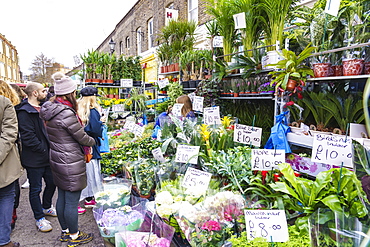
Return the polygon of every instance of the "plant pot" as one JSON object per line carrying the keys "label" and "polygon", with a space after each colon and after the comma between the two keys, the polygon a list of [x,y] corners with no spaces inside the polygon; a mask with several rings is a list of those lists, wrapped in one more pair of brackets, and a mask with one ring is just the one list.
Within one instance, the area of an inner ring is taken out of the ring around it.
{"label": "plant pot", "polygon": [[364,74],[370,74],[370,62],[365,62],[364,65]]}
{"label": "plant pot", "polygon": [[211,79],[212,75],[205,75],[204,77],[206,80]]}
{"label": "plant pot", "polygon": [[239,97],[239,93],[233,93],[233,97]]}
{"label": "plant pot", "polygon": [[196,88],[196,81],[194,80],[190,80],[189,83],[189,88]]}
{"label": "plant pot", "polygon": [[313,65],[313,69],[315,78],[316,77],[329,77],[331,73],[331,63],[316,63],[314,64]]}
{"label": "plant pot", "polygon": [[189,88],[189,81],[183,81],[182,84],[183,88]]}
{"label": "plant pot", "polygon": [[346,76],[361,75],[363,70],[364,64],[364,59],[344,59],[342,60],[343,66],[343,75]]}
{"label": "plant pot", "polygon": [[104,81],[106,82],[105,83],[109,84],[113,84],[114,82],[114,80],[108,79]]}
{"label": "plant pot", "polygon": [[161,66],[160,69],[160,73],[164,73],[164,66]]}
{"label": "plant pot", "polygon": [[175,63],[174,66],[174,71],[179,71],[179,63]]}
{"label": "plant pot", "polygon": [[297,82],[295,80],[289,79],[286,86],[286,90],[288,91],[292,91],[296,88],[297,84]]}
{"label": "plant pot", "polygon": [[343,65],[334,65],[333,67],[332,65],[333,72],[334,72],[333,76],[343,76]]}
{"label": "plant pot", "polygon": [[91,79],[91,82],[95,84],[101,83],[99,82],[102,80],[99,79]]}
{"label": "plant pot", "polygon": [[195,83],[196,81],[195,86],[195,88],[197,88],[199,84],[202,80],[196,80]]}

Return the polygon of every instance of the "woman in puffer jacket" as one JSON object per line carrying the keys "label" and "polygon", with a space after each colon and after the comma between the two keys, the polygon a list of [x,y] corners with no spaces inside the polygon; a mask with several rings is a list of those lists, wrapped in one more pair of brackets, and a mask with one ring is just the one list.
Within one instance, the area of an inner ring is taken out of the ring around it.
{"label": "woman in puffer jacket", "polygon": [[84,149],[88,146],[96,145],[94,139],[85,133],[84,128],[76,113],[77,112],[76,91],[77,83],[59,71],[52,76],[54,83],[55,96],[41,106],[40,116],[46,123],[46,128],[50,142],[50,164],[53,174],[54,183],[58,188],[58,197],[56,207],[59,222],[62,230],[62,234],[59,240],[63,242],[69,242],[67,246],[74,246],[86,243],[93,239],[93,234],[87,234],[78,230],[78,213],[77,208],[81,193],[86,186],[86,169]]}

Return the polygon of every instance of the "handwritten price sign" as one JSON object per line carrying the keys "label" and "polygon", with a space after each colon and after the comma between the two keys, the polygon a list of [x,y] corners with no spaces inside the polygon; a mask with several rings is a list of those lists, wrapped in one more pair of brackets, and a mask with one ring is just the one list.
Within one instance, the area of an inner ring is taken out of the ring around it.
{"label": "handwritten price sign", "polygon": [[160,147],[157,148],[152,150],[153,157],[157,160],[163,163],[164,161],[165,163],[165,159],[162,152]]}
{"label": "handwritten price sign", "polygon": [[352,140],[351,138],[339,135],[335,135],[315,134],[314,137],[313,144],[311,161],[340,166],[342,162],[344,166],[353,168],[352,159]]}
{"label": "handwritten price sign", "polygon": [[196,188],[197,190],[198,191],[205,192],[207,191],[212,174],[210,173],[189,167],[186,172],[185,175],[182,185],[183,187],[188,188]]}
{"label": "handwritten price sign", "polygon": [[250,144],[254,146],[259,147],[261,142],[262,128],[255,127],[244,125],[239,124],[235,124],[234,131],[234,142],[237,142],[246,144]]}
{"label": "handwritten price sign", "polygon": [[112,107],[112,111],[115,112],[122,112],[126,109],[125,108],[123,104],[116,104],[118,105],[113,105]]}
{"label": "handwritten price sign", "polygon": [[193,110],[196,111],[203,112],[203,109],[204,97],[196,96],[194,96],[193,101]]}
{"label": "handwritten price sign", "polygon": [[204,123],[208,125],[217,124],[221,124],[220,113],[219,106],[214,106],[216,107],[210,107],[204,108]]}
{"label": "handwritten price sign", "polygon": [[120,82],[120,86],[123,87],[129,88],[133,87],[133,79],[121,79]]}
{"label": "handwritten price sign", "polygon": [[252,149],[252,153],[251,157],[252,161],[252,170],[269,170],[278,169],[278,164],[286,162],[285,161],[285,150],[263,149]]}
{"label": "handwritten price sign", "polygon": [[164,78],[157,81],[157,82],[159,89],[161,89],[165,87],[169,84],[169,80],[168,78]]}
{"label": "handwritten price sign", "polygon": [[174,116],[178,117],[182,116],[181,114],[181,110],[184,104],[175,103],[173,106],[172,111],[172,112],[174,115]]}
{"label": "handwritten price sign", "polygon": [[137,136],[141,137],[144,132],[144,127],[137,124],[135,124],[133,129],[132,132],[133,132],[135,136]]}
{"label": "handwritten price sign", "polygon": [[289,240],[289,236],[286,218],[284,210],[245,210],[245,217],[247,236],[248,239],[252,240],[257,237],[261,237],[265,238],[268,242],[285,242]]}
{"label": "handwritten price sign", "polygon": [[178,145],[176,153],[175,162],[186,163],[197,164],[197,162],[199,151],[200,146],[191,146],[185,145],[179,144],[181,145]]}
{"label": "handwritten price sign", "polygon": [[135,127],[136,123],[132,121],[126,121],[124,126],[123,128],[129,131],[133,131]]}

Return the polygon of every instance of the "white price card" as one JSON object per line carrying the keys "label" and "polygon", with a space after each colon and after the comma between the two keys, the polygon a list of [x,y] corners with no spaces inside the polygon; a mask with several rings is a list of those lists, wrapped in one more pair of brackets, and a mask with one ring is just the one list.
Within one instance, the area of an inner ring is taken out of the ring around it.
{"label": "white price card", "polygon": [[158,84],[159,89],[161,89],[165,87],[169,84],[169,79],[167,78],[162,78],[164,79],[159,79],[157,82],[157,86]]}
{"label": "white price card", "polygon": [[110,109],[110,107],[106,108],[103,108],[101,111],[101,116],[100,121],[102,121],[104,123],[108,121],[108,117]]}
{"label": "white price card", "polygon": [[143,135],[144,131],[144,127],[139,125],[140,124],[135,124],[133,129],[132,132],[133,132],[135,136],[137,136],[141,137]]}
{"label": "white price card", "polygon": [[172,108],[172,111],[171,111],[173,115],[177,117],[181,117],[181,115],[182,117],[181,110],[184,104],[175,103]]}
{"label": "white price card", "polygon": [[194,96],[193,101],[193,110],[196,111],[203,112],[203,107],[204,97],[196,96]]}
{"label": "white price card", "polygon": [[163,163],[164,161],[165,163],[165,159],[162,152],[160,147],[157,148],[152,150],[153,157],[157,160]]}
{"label": "white price card", "polygon": [[235,27],[235,29],[239,29],[246,28],[246,21],[245,12],[241,12],[243,13],[234,14],[233,16]]}
{"label": "white price card", "polygon": [[219,124],[221,124],[220,113],[219,106],[214,106],[216,107],[210,107],[204,108],[204,115],[203,120],[204,118],[204,123],[208,125]]}
{"label": "white price card", "polygon": [[344,166],[353,168],[352,157],[352,138],[341,135],[314,134],[314,137],[312,151],[311,161],[334,165],[341,166],[342,162]]}
{"label": "white price card", "polygon": [[261,237],[265,238],[269,242],[285,242],[289,240],[289,236],[287,222],[285,212],[284,210],[244,210],[247,235],[248,239],[252,240],[257,237]]}
{"label": "white price card", "polygon": [[120,86],[123,87],[128,88],[133,87],[133,79],[121,79],[120,82]]}
{"label": "white price card", "polygon": [[261,143],[262,128],[255,127],[239,124],[235,124],[234,127],[234,142],[237,142],[246,144],[250,144],[254,146],[259,147]]}
{"label": "white price card", "polygon": [[212,174],[204,171],[189,167],[186,172],[182,183],[182,186],[186,188],[194,188],[198,191],[204,193],[207,191]]}
{"label": "white price card", "polygon": [[251,152],[252,153],[251,157],[252,161],[251,160],[252,170],[264,170],[262,171],[268,170],[279,169],[277,164],[284,163],[285,163],[285,150],[277,149],[252,149]]}
{"label": "white price card", "polygon": [[197,164],[197,162],[199,151],[200,146],[192,146],[180,144],[180,145],[177,146],[176,156],[175,158],[175,162],[186,163]]}
{"label": "white price card", "polygon": [[124,104],[117,104],[112,106],[112,111],[115,112],[123,112],[125,109]]}
{"label": "white price card", "polygon": [[221,47],[222,49],[223,45],[223,36],[215,36],[213,39],[213,47]]}
{"label": "white price card", "polygon": [[124,127],[123,127],[124,129],[132,132],[134,130],[136,123],[132,121],[126,121]]}

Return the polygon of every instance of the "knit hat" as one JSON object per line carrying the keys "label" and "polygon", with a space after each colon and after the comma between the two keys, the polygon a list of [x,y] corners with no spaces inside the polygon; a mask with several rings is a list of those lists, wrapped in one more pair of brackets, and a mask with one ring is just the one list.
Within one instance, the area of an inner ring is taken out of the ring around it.
{"label": "knit hat", "polygon": [[71,93],[77,89],[77,83],[69,77],[60,72],[57,72],[52,75],[52,79],[54,80],[54,87],[55,95],[65,95]]}

